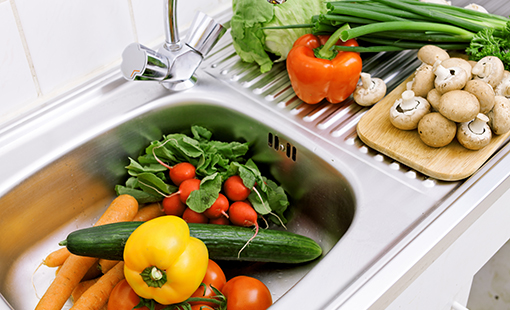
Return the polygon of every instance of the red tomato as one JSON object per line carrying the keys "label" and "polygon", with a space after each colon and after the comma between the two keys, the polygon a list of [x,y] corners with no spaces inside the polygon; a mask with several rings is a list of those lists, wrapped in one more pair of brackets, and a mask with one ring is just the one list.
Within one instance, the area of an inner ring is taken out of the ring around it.
{"label": "red tomato", "polygon": [[[130,286],[124,278],[115,286],[110,295],[107,306],[107,310],[131,310],[140,303],[140,298],[134,291]],[[162,309],[164,306],[157,304],[155,309]],[[149,310],[149,308],[145,307],[138,308],[136,309],[145,310]]]}
{"label": "red tomato", "polygon": [[266,285],[259,280],[252,277],[244,276],[236,276],[228,281],[223,288],[222,292],[225,296],[227,300],[227,310],[264,310],[268,308],[272,305],[272,297],[270,292]]}
{"label": "red tomato", "polygon": [[[193,293],[191,297],[211,298],[217,294],[211,289],[211,286],[221,291],[226,283],[226,277],[223,271],[219,265],[215,262],[213,260],[209,259],[208,267],[207,268],[206,273],[202,282],[206,285],[205,294],[204,292],[204,288],[202,285]],[[216,307],[219,305],[213,302],[212,302],[190,302],[191,305],[196,305],[200,304],[205,305],[212,307]]]}

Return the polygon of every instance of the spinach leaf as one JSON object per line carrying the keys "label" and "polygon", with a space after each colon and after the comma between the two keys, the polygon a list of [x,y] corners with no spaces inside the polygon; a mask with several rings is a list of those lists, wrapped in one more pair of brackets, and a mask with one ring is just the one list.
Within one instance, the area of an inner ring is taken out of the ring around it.
{"label": "spinach leaf", "polygon": [[218,197],[221,190],[222,184],[222,178],[220,174],[216,173],[202,179],[199,190],[192,191],[186,202],[189,208],[196,212],[201,213],[203,212],[212,206]]}

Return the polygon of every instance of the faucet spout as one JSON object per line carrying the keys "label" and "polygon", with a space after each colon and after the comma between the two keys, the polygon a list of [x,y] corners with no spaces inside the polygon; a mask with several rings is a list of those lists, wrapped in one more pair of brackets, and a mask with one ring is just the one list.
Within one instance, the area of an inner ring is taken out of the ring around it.
{"label": "faucet spout", "polygon": [[177,20],[177,0],[163,0],[164,4],[164,8],[163,10],[164,14],[164,18],[165,36],[166,40],[164,46],[167,50],[172,51],[176,51],[181,49],[182,45],[179,35]]}
{"label": "faucet spout", "polygon": [[150,80],[157,81],[163,86],[170,90],[184,90],[194,85],[196,81],[194,74],[207,54],[223,35],[226,31],[224,27],[202,12],[197,12],[191,28],[188,33],[186,42],[180,41],[176,14],[177,0],[164,0],[164,21],[166,40],[159,49],[155,51],[138,43],[131,44],[123,52],[123,61],[121,65],[121,72],[127,80]]}

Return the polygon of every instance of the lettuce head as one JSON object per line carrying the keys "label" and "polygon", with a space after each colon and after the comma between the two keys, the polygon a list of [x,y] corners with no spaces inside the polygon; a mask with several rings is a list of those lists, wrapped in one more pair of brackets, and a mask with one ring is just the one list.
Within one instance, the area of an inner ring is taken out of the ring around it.
{"label": "lettuce head", "polygon": [[260,67],[262,73],[269,71],[272,67],[274,61],[281,61],[285,60],[294,42],[301,36],[311,32],[311,28],[275,29],[261,29],[261,27],[276,26],[283,26],[299,24],[310,24],[312,16],[326,12],[326,2],[323,0],[288,0],[281,4],[273,4],[268,2],[268,0],[233,0],[233,16],[231,20],[231,33],[233,40],[233,44],[237,54],[246,62],[256,62]]}

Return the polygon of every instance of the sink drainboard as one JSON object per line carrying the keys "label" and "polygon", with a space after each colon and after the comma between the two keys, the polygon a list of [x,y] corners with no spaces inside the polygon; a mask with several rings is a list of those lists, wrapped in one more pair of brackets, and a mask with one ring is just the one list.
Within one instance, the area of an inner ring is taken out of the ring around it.
{"label": "sink drainboard", "polygon": [[[291,86],[284,62],[276,63],[269,72],[261,73],[257,65],[244,62],[236,55],[233,45],[230,40],[226,40],[217,46],[215,50],[204,62],[204,71],[252,99],[266,106],[276,113],[285,118],[290,119],[333,145],[362,158],[381,169],[391,176],[402,180],[407,185],[421,189],[431,188],[442,182],[428,177],[369,148],[359,139],[356,133],[356,125],[368,108],[360,106],[353,101],[352,97],[340,104],[321,103],[314,105],[306,104],[296,96]],[[378,53],[364,58],[363,71],[383,79],[387,85],[389,93],[410,75],[420,64],[415,51],[405,51],[400,53],[392,52]],[[273,147],[278,147],[287,152],[289,158],[295,159],[294,149],[289,150],[284,143]]]}

